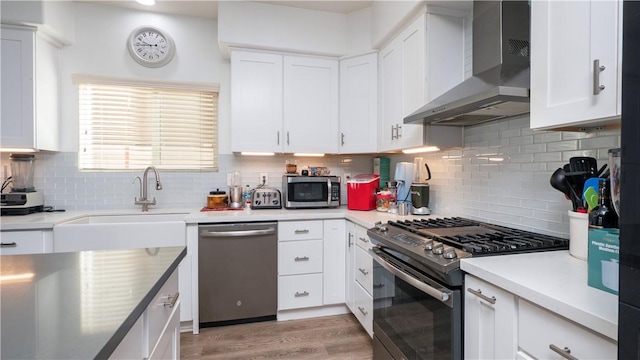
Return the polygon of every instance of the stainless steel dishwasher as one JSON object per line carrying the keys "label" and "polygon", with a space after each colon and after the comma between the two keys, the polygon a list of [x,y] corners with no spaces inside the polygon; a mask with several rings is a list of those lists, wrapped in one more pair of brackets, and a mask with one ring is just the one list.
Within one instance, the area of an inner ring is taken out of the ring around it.
{"label": "stainless steel dishwasher", "polygon": [[199,268],[199,322],[201,327],[270,320],[276,319],[277,305],[277,222],[253,222],[251,223],[236,223],[199,226],[198,258]]}

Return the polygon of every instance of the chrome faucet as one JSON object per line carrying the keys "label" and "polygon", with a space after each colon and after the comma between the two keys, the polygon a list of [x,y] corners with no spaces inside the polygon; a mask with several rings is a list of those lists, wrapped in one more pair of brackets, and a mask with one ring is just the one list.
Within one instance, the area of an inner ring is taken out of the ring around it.
{"label": "chrome faucet", "polygon": [[147,196],[147,182],[148,174],[149,170],[153,170],[155,175],[156,187],[155,185],[156,190],[162,190],[162,183],[161,185],[159,174],[157,170],[154,166],[148,166],[144,171],[142,181],[139,177],[135,177],[133,183],[137,180],[141,181],[140,194],[140,198],[135,198],[135,205],[142,205],[142,211],[144,212],[148,211],[149,205],[156,205],[156,200],[154,196],[153,200],[148,200]]}

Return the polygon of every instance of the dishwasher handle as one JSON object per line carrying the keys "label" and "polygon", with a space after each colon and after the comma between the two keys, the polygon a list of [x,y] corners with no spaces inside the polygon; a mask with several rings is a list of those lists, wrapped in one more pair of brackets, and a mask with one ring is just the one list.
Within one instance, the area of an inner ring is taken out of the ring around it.
{"label": "dishwasher handle", "polygon": [[222,237],[243,237],[254,236],[271,235],[276,234],[276,228],[270,227],[271,228],[252,230],[244,230],[222,231],[215,231],[211,230],[199,233],[201,237],[213,237],[217,238]]}

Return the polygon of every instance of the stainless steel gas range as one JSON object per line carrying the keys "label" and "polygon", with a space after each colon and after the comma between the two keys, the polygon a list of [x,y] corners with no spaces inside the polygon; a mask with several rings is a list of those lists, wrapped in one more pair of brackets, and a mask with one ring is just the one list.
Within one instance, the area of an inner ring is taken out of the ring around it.
{"label": "stainless steel gas range", "polygon": [[374,246],[370,251],[374,261],[374,278],[394,280],[385,282],[394,285],[380,291],[374,300],[374,359],[461,359],[463,355],[463,290],[464,276],[459,264],[461,258],[568,249],[569,240],[457,217],[391,221],[385,224],[379,223],[367,232]]}

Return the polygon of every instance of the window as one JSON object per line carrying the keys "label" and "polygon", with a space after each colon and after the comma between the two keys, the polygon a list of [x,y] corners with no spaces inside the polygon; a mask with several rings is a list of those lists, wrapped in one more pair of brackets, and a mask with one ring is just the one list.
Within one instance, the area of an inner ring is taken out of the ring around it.
{"label": "window", "polygon": [[80,170],[97,171],[138,170],[151,165],[164,170],[217,171],[218,165],[218,85],[128,81],[76,75],[73,80],[79,87],[79,159],[78,166]]}

